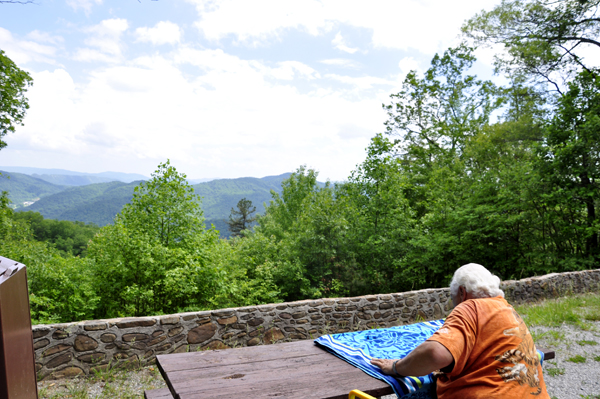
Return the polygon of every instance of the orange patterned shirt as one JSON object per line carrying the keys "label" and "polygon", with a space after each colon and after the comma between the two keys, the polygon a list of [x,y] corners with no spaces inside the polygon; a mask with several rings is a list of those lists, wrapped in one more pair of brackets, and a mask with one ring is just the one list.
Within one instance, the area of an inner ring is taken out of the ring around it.
{"label": "orange patterned shirt", "polygon": [[505,398],[532,398],[549,399],[542,374],[542,370],[532,338],[524,322],[515,310],[501,296],[493,298],[470,299],[458,304],[447,318],[444,324],[429,340],[439,342],[451,352],[455,362],[453,370],[439,377],[437,383],[438,399]]}

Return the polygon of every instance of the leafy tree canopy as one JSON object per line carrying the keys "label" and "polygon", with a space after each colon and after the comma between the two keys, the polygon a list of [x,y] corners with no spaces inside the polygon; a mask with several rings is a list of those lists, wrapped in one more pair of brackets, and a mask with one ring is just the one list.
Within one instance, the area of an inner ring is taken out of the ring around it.
{"label": "leafy tree canopy", "polygon": [[145,233],[151,238],[156,240],[166,247],[177,247],[187,245],[197,233],[204,231],[204,217],[200,204],[201,198],[194,194],[193,189],[186,180],[186,175],[178,172],[167,159],[167,162],[159,164],[158,168],[152,175],[152,179],[141,183],[135,188],[133,197],[130,203],[125,205],[121,212],[117,217],[117,221],[122,223],[130,230]]}
{"label": "leafy tree canopy", "polygon": [[586,254],[597,257],[600,255],[598,238],[600,229],[597,213],[600,197],[600,75],[584,71],[569,84],[569,90],[560,98],[557,111],[547,130],[546,145],[540,148],[542,176],[551,187],[555,195],[567,195],[570,201],[574,200],[585,206],[587,231],[584,233],[586,241]]}
{"label": "leafy tree canopy", "polygon": [[388,135],[399,137],[395,142],[396,148],[400,156],[410,162],[418,160],[420,164],[429,164],[441,156],[452,156],[460,153],[468,137],[475,135],[481,127],[488,123],[491,113],[502,104],[502,99],[498,97],[499,90],[492,82],[479,80],[474,76],[465,74],[475,61],[472,48],[463,45],[448,49],[443,55],[435,55],[431,62],[431,66],[420,79],[414,70],[408,74],[399,93],[391,95],[392,103],[384,107],[388,114],[389,119],[385,124]]}
{"label": "leafy tree canopy", "polygon": [[582,55],[584,50],[590,48],[600,51],[600,16],[598,12],[600,0],[505,0],[491,11],[484,11],[471,18],[463,27],[463,31],[478,44],[498,44],[504,46],[505,52],[496,56],[498,71],[517,72],[551,84],[560,93],[565,82],[569,80],[580,70],[590,71],[592,66]]}
{"label": "leafy tree canopy", "polygon": [[237,206],[238,210],[231,208],[231,213],[229,217],[228,226],[233,236],[240,236],[242,231],[248,229],[251,225],[256,219],[256,217],[251,215],[256,212],[256,207],[252,205],[252,201],[244,198],[238,202]]}
{"label": "leafy tree canopy", "polygon": [[29,106],[28,101],[25,95],[27,88],[31,85],[33,81],[30,75],[26,72],[18,68],[14,62],[6,56],[4,51],[0,49],[0,149],[4,148],[7,144],[2,139],[7,133],[15,131],[15,125],[22,125],[22,121]]}

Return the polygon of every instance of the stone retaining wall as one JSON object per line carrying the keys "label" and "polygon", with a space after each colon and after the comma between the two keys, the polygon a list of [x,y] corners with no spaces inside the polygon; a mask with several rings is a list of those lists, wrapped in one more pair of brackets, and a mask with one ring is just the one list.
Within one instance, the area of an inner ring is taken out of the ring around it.
{"label": "stone retaining wall", "polygon": [[[295,302],[150,317],[86,321],[53,325],[33,325],[36,370],[40,379],[69,377],[114,367],[138,366],[154,362],[156,355],[210,349],[220,349],[316,338],[324,334],[345,332],[406,324],[419,320],[430,320],[445,317],[451,310],[450,291],[446,288],[357,297],[299,301]],[[566,294],[597,291],[600,284],[600,269],[549,275],[501,283],[507,298],[511,303],[523,303]]]}

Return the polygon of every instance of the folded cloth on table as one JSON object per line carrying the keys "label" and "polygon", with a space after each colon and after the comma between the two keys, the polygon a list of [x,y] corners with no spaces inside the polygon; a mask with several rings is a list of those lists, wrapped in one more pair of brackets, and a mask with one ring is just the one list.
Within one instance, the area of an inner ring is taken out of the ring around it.
{"label": "folded cloth on table", "polygon": [[371,376],[386,382],[391,386],[398,397],[410,395],[410,398],[429,398],[431,389],[435,389],[435,385],[431,374],[426,376],[397,378],[383,374],[379,368],[370,364],[371,358],[394,359],[403,358],[428,338],[443,325],[444,319],[433,321],[423,322],[409,325],[339,334],[325,335],[315,340],[315,343],[323,347],[335,355],[361,369]]}
{"label": "folded cloth on table", "polygon": [[[313,341],[340,358],[361,369],[371,376],[386,382],[392,387],[397,396],[405,399],[430,398],[435,398],[435,382],[431,374],[426,376],[397,378],[383,374],[379,368],[370,364],[371,358],[394,359],[403,358],[428,338],[443,325],[444,319],[433,321],[423,322],[414,324],[387,328],[329,335],[325,335]],[[537,351],[541,362],[543,362],[543,355],[542,351]]]}

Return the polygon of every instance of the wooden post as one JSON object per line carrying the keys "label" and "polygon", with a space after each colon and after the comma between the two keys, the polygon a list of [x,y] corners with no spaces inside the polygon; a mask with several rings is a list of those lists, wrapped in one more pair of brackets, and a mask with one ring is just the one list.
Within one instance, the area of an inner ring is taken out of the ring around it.
{"label": "wooden post", "polygon": [[26,271],[25,265],[0,256],[0,399],[38,399],[34,354]]}

